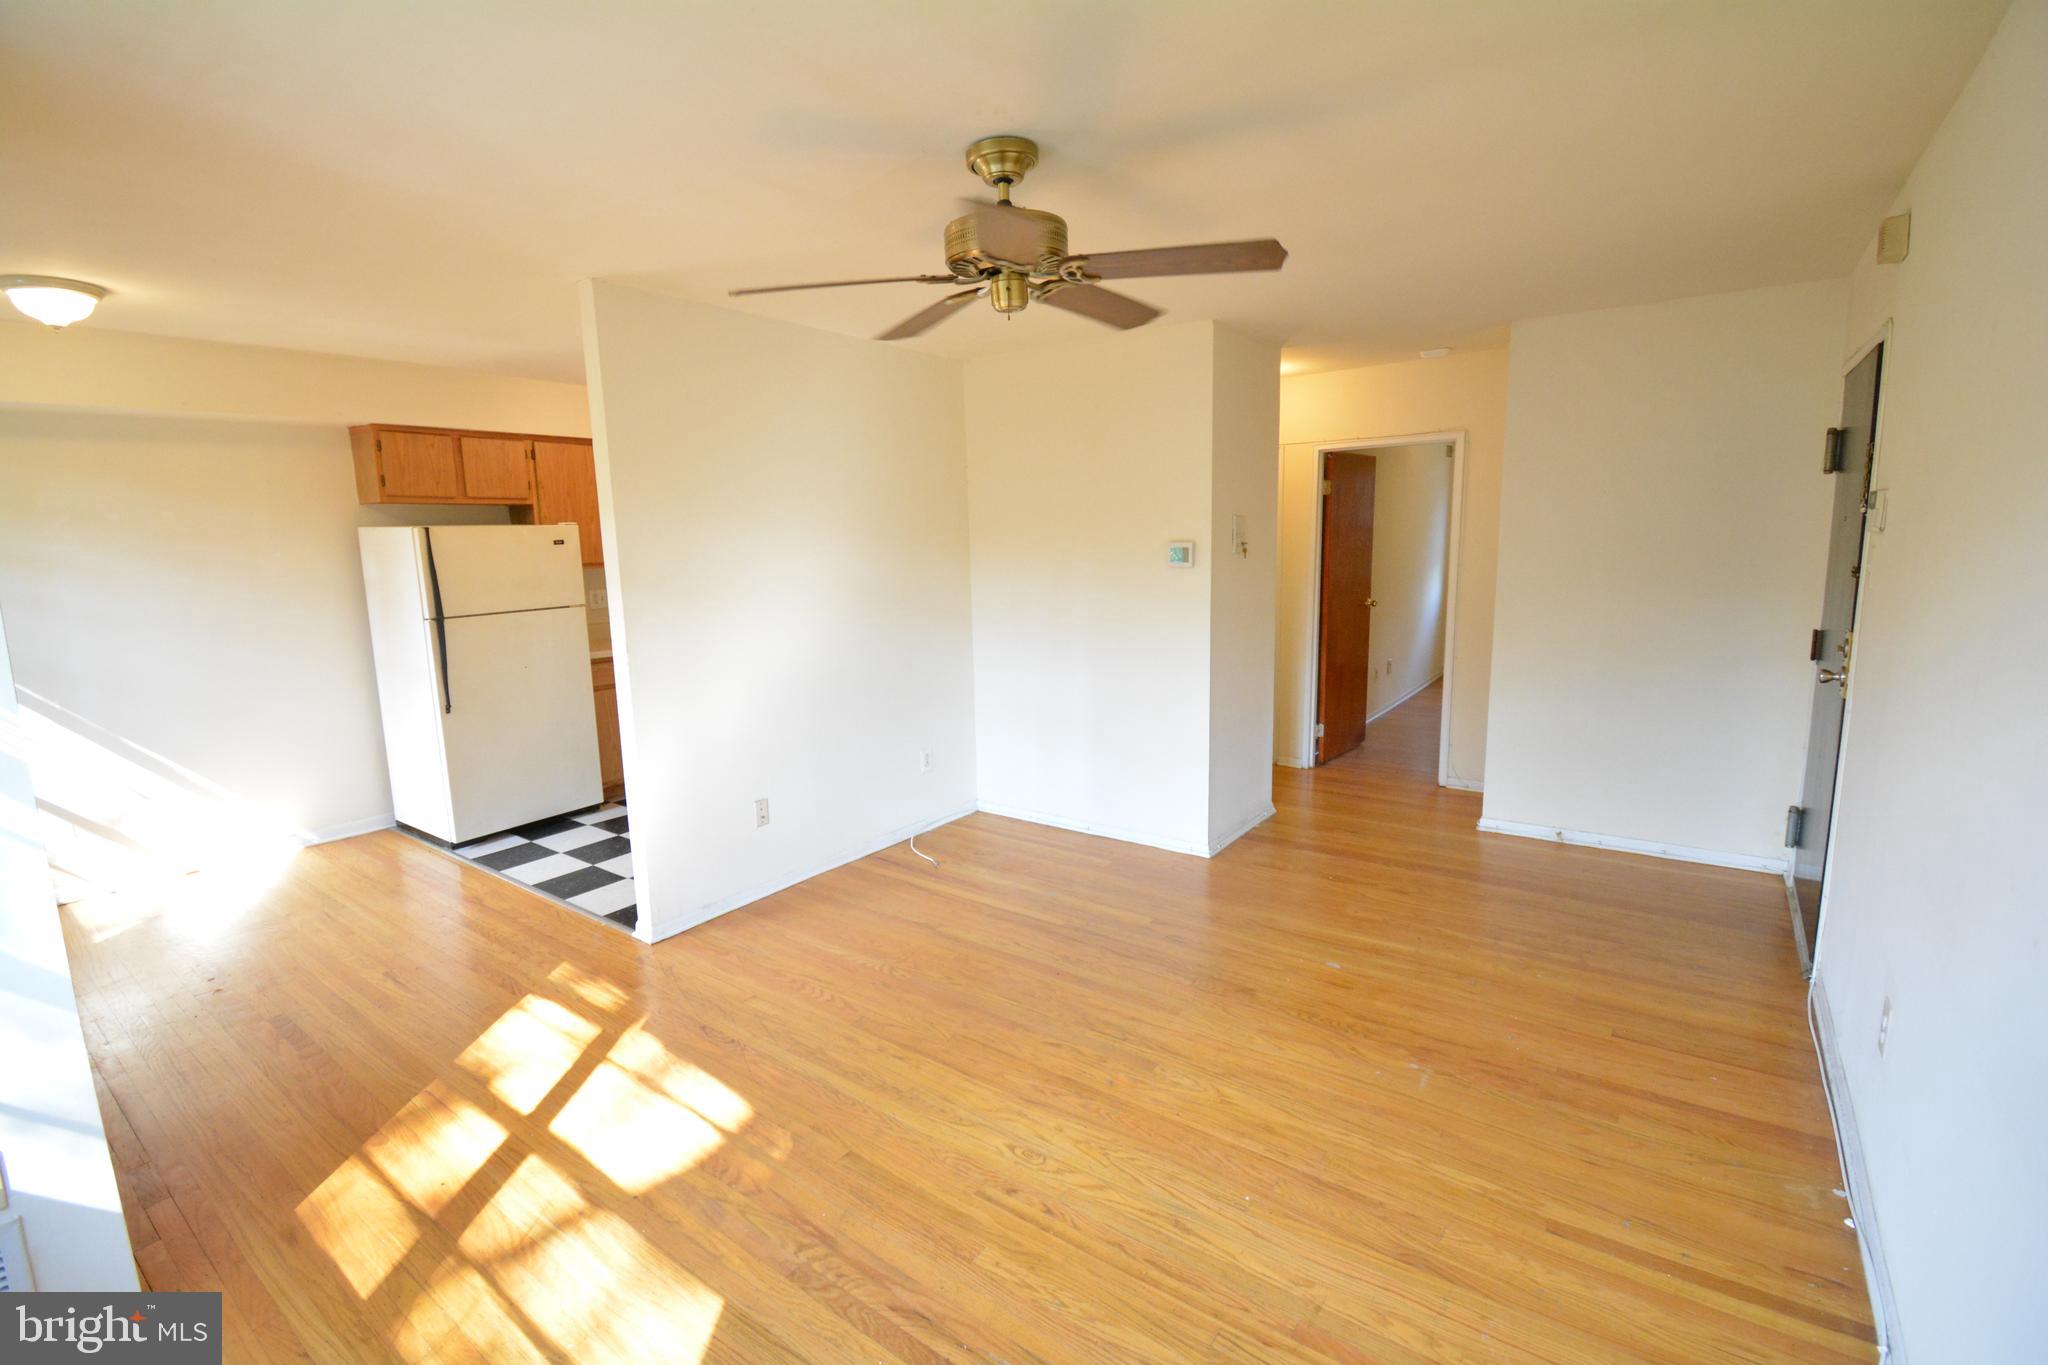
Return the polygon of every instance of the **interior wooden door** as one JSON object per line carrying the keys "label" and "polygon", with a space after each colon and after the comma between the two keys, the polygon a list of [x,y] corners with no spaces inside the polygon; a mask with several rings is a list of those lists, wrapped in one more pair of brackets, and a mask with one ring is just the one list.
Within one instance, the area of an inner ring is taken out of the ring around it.
{"label": "interior wooden door", "polygon": [[463,496],[453,437],[449,434],[382,430],[375,437],[382,498],[399,502],[408,498],[453,499]]}
{"label": "interior wooden door", "polygon": [[535,522],[545,524],[572,522],[578,524],[584,565],[593,566],[603,564],[603,544],[599,518],[593,446],[585,442],[534,441]]}
{"label": "interior wooden door", "polygon": [[1852,665],[1852,639],[1868,508],[1883,346],[1873,349],[1845,379],[1840,435],[1834,440],[1829,472],[1834,482],[1829,549],[1819,627],[1813,632],[1809,653],[1815,669],[1803,794],[1793,841],[1793,885],[1798,907],[1797,946],[1802,966],[1810,972],[1819,929],[1820,905],[1842,736],[1848,673]]}
{"label": "interior wooden door", "polygon": [[1325,456],[1318,654],[1316,762],[1325,763],[1360,745],[1365,735],[1371,651],[1372,569],[1376,457],[1354,452],[1333,452]]}

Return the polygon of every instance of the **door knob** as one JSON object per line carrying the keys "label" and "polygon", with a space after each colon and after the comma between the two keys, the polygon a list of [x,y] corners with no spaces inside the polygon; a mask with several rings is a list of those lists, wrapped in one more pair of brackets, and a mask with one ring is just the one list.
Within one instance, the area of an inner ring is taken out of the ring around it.
{"label": "door knob", "polygon": [[1830,683],[1845,682],[1849,671],[1845,668],[1840,671],[1823,668],[1818,670],[1817,680],[1822,683]]}
{"label": "door knob", "polygon": [[1377,608],[1377,599],[1368,597],[1365,602],[1365,605],[1369,608]]}

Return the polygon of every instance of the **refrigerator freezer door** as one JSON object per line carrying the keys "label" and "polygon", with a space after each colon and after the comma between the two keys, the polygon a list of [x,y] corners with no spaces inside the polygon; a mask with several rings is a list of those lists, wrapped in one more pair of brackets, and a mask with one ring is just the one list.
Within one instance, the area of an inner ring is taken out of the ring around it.
{"label": "refrigerator freezer door", "polygon": [[[432,581],[438,584],[442,616],[451,618],[565,607],[582,607],[584,600],[581,552],[575,525],[542,526],[436,526],[422,529],[419,548],[422,582],[429,580],[427,556],[431,547]],[[427,614],[431,614],[432,587],[427,593]]]}
{"label": "refrigerator freezer door", "polygon": [[[448,619],[446,677],[451,708],[441,716],[453,828],[429,831],[457,843],[599,803],[601,797],[594,702],[584,611],[579,606]],[[571,567],[581,576],[572,536]]]}

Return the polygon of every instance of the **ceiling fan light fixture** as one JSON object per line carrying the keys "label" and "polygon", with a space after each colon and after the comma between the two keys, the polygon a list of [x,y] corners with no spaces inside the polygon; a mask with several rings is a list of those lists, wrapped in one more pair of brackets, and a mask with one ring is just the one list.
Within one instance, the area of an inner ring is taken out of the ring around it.
{"label": "ceiling fan light fixture", "polygon": [[997,201],[967,200],[967,212],[951,219],[945,229],[946,274],[840,280],[728,290],[732,297],[871,284],[912,283],[965,286],[878,335],[880,341],[914,338],[959,312],[965,302],[986,294],[994,311],[1008,318],[1037,301],[1124,331],[1160,317],[1160,309],[1099,286],[1101,280],[1278,270],[1288,257],[1285,248],[1272,238],[1092,254],[1072,254],[1065,220],[1056,214],[1015,204],[1010,191],[1040,160],[1036,142],[1016,134],[982,138],[967,148],[967,167],[997,191]]}
{"label": "ceiling fan light fixture", "polygon": [[0,276],[0,289],[17,310],[23,314],[54,329],[60,329],[89,317],[108,292],[104,287],[83,281],[58,277],[16,274]]}

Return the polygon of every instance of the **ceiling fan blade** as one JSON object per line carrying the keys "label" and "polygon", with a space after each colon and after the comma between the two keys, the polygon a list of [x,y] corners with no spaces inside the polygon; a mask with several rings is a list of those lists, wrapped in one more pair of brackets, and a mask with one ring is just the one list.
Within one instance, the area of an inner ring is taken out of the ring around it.
{"label": "ceiling fan blade", "polygon": [[955,284],[960,282],[957,277],[949,275],[918,275],[914,276],[848,280],[737,289],[728,291],[728,297],[879,284],[905,283]]}
{"label": "ceiling fan blade", "polygon": [[989,255],[1027,268],[1037,265],[1040,257],[1043,228],[1006,203],[994,203],[970,198],[960,201],[968,213],[976,218],[976,239],[982,251]]}
{"label": "ceiling fan blade", "polygon": [[975,287],[949,295],[908,318],[877,337],[878,340],[897,340],[910,338],[921,334],[954,313],[964,304],[980,296],[984,291],[984,287]]}
{"label": "ceiling fan blade", "polygon": [[1040,296],[1042,302],[1114,327],[1127,330],[1143,325],[1160,316],[1161,310],[1124,295],[1091,284],[1053,286]]}
{"label": "ceiling fan blade", "polygon": [[1092,279],[1115,279],[1270,270],[1279,269],[1287,258],[1287,250],[1275,239],[1254,240],[1094,254],[1075,254],[1066,259],[1079,265],[1083,274]]}

